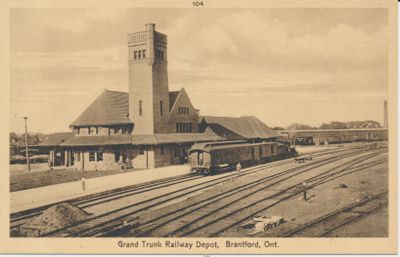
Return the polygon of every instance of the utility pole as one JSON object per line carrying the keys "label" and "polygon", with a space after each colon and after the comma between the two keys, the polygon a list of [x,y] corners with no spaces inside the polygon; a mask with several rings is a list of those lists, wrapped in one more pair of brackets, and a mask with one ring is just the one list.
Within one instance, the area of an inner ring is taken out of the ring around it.
{"label": "utility pole", "polygon": [[23,117],[23,118],[25,122],[25,139],[26,153],[26,157],[27,169],[28,173],[30,170],[29,153],[28,142],[27,121],[28,117]]}

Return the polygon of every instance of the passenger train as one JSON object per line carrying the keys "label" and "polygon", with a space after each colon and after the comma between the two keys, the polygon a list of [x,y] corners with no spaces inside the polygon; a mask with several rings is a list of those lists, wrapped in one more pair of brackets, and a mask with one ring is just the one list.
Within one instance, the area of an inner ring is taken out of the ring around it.
{"label": "passenger train", "polygon": [[234,169],[239,162],[241,167],[244,167],[280,159],[294,157],[297,153],[295,149],[287,144],[275,142],[250,143],[244,140],[240,140],[236,141],[227,141],[203,143],[194,144],[188,151],[189,162],[191,166],[191,170],[203,174],[215,173],[223,169]]}

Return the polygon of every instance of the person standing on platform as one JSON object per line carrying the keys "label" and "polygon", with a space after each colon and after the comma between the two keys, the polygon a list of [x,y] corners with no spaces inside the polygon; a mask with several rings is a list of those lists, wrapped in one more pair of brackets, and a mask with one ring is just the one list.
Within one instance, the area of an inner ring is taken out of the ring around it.
{"label": "person standing on platform", "polygon": [[240,163],[239,161],[236,166],[236,171],[240,171],[242,168],[241,164]]}
{"label": "person standing on platform", "polygon": [[84,175],[81,180],[82,186],[82,190],[85,191],[86,189],[86,180]]}

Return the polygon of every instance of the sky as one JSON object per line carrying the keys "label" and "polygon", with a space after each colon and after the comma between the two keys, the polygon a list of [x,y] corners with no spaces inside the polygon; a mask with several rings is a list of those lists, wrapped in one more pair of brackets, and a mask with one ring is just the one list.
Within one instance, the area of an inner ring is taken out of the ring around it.
{"label": "sky", "polygon": [[28,116],[29,131],[46,133],[68,131],[70,125],[91,103],[105,89],[128,92],[128,57],[127,34],[144,30],[145,23],[156,23],[156,30],[168,36],[168,53],[169,87],[171,91],[184,87],[194,106],[200,110],[200,115],[240,117],[253,114],[269,126],[287,126],[295,122],[315,126],[332,121],[371,120],[383,122],[383,101],[387,99],[388,83],[388,44],[387,9],[356,9],[313,9],[309,8],[255,9],[95,9],[16,8],[10,10],[10,131],[23,132],[24,126],[23,116]]}

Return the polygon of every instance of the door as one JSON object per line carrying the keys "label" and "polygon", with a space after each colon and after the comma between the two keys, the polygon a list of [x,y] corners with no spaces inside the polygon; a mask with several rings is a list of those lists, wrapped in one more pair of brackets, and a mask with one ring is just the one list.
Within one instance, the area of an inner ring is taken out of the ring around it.
{"label": "door", "polygon": [[203,165],[204,161],[204,157],[203,152],[199,152],[198,155],[198,165],[201,166]]}

